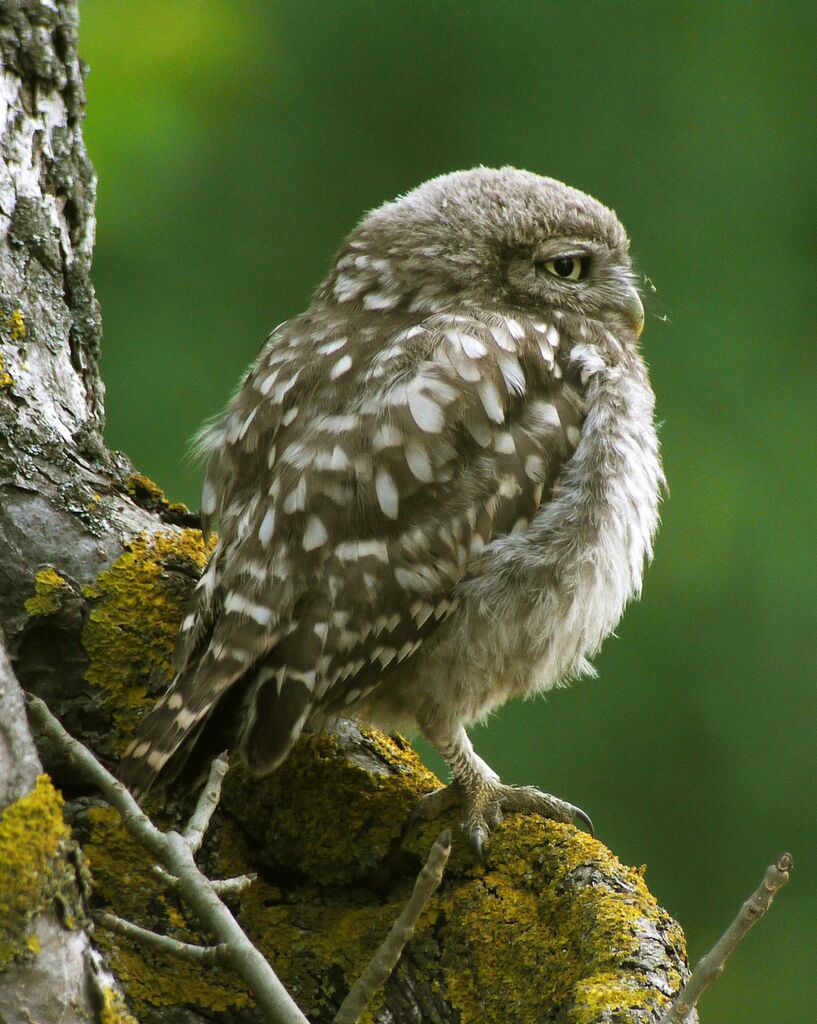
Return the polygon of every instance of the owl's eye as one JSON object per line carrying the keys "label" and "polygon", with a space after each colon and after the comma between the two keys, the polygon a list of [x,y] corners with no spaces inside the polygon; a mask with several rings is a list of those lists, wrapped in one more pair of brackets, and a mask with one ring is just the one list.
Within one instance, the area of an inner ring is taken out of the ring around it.
{"label": "owl's eye", "polygon": [[552,275],[561,279],[576,281],[585,278],[589,264],[588,258],[581,256],[562,256],[554,259],[537,262],[537,266],[542,268]]}

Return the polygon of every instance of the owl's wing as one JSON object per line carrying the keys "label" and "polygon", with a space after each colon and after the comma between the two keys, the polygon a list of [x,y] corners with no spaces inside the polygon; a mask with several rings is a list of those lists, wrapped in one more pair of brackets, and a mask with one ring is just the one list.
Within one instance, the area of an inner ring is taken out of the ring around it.
{"label": "owl's wing", "polygon": [[456,605],[458,583],[484,547],[503,534],[521,533],[550,494],[563,465],[578,444],[585,409],[578,389],[564,380],[556,326],[519,317],[437,315],[407,329],[397,329],[397,318],[361,313],[341,331],[321,327],[315,313],[290,323],[266,348],[209,440],[213,452],[204,489],[203,510],[220,518],[220,541],[183,625],[177,649],[178,676],[128,753],[127,777],[141,789],[209,715],[224,693],[240,680],[243,694],[237,740],[249,769],[262,773],[282,761],[307,720],[341,712],[383,681],[391,669],[413,655]]}

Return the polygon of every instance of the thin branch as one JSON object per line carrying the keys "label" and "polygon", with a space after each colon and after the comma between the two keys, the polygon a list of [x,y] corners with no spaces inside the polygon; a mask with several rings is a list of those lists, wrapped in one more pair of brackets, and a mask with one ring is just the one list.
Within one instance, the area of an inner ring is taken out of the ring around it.
{"label": "thin branch", "polygon": [[[209,879],[210,884],[218,894],[237,894],[242,892],[257,880],[257,873],[252,872],[224,879]],[[152,873],[167,887],[173,890],[179,888],[179,880],[158,864],[154,864],[151,868]]]}
{"label": "thin branch", "polygon": [[225,879],[217,880],[211,880],[211,884],[217,893],[221,895],[228,895],[239,894],[252,885],[257,880],[258,874],[253,872]]}
{"label": "thin branch", "polygon": [[105,798],[120,814],[126,828],[134,838],[159,860],[163,860],[166,848],[166,837],[150,820],[124,785],[106,770],[83,744],[67,733],[42,700],[28,693],[26,699],[29,716],[39,729],[48,735],[71,759],[83,773],[102,793]]}
{"label": "thin branch", "polygon": [[393,970],[404,948],[411,937],[420,915],[440,883],[451,849],[451,833],[447,830],[440,833],[433,845],[427,861],[418,877],[411,895],[399,917],[361,975],[352,987],[334,1019],[333,1024],[355,1024],[374,994],[387,979]]}
{"label": "thin branch", "polygon": [[229,765],[225,756],[221,755],[213,760],[207,781],[202,789],[193,813],[182,835],[193,853],[198,852],[214,812],[219,803],[223,781],[229,769]]}
{"label": "thin branch", "polygon": [[202,946],[185,942],[151,931],[119,917],[105,912],[94,912],[93,917],[94,922],[101,927],[129,938],[157,951],[197,963],[201,966],[223,965],[226,961],[226,945]]}
{"label": "thin branch", "polygon": [[238,974],[253,994],[258,1006],[274,1024],[308,1024],[307,1019],[297,1006],[268,963],[246,935],[227,906],[223,903],[211,881],[198,869],[190,846],[183,836],[174,831],[163,833],[152,824],[128,790],[103,767],[86,747],[67,733],[42,700],[28,695],[28,708],[31,720],[63,750],[120,813],[125,827],[135,839],[148,849],[168,873],[177,879],[180,894],[195,912],[205,928],[218,940],[218,948],[223,948],[223,962]]}
{"label": "thin branch", "polygon": [[701,996],[710,983],[723,972],[726,961],[748,932],[767,911],[777,893],[788,881],[793,862],[790,854],[782,853],[776,862],[768,867],[758,888],[742,906],[735,919],[713,948],[701,959],[687,982],[670,1008],[661,1019],[659,1024],[683,1024],[695,1008]]}

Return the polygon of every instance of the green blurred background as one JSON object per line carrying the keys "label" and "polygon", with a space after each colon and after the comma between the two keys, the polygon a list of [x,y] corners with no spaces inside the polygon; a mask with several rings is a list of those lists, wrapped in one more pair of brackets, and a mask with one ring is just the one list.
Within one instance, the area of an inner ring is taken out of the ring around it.
{"label": "green blurred background", "polygon": [[628,863],[647,863],[650,888],[686,928],[694,960],[715,940],[776,854],[791,848],[796,872],[770,916],[753,932],[702,1004],[704,1022],[799,1024],[814,1018],[817,997],[817,895],[815,633],[816,616],[815,341],[815,124],[817,9],[813,3],[555,2],[416,0],[241,0],[83,0],[80,42],[89,66],[87,141],[100,178],[95,279],[103,307],[109,440],[175,497],[198,507],[199,470],[184,459],[188,440],[202,420],[221,408],[270,327],[303,309],[337,246],[364,211],[442,171],[504,162],[562,178],[614,206],[629,229],[649,298],[645,345],[657,394],[671,492],[646,590],[597,660],[601,680],[586,680],[537,703],[508,706],[475,736],[479,752],[509,781],[537,784],[588,809],[603,840]]}

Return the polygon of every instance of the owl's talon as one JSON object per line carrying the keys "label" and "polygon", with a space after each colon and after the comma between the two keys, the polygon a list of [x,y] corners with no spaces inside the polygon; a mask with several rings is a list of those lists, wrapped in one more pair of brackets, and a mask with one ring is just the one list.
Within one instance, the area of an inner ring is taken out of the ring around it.
{"label": "owl's talon", "polygon": [[468,839],[469,845],[474,856],[479,865],[485,869],[486,863],[484,852],[484,846],[487,835],[487,830],[478,827],[469,832]]}
{"label": "owl's talon", "polygon": [[595,838],[595,830],[592,821],[588,815],[580,808],[573,806],[572,809],[574,818],[578,818],[587,828],[590,835]]}

